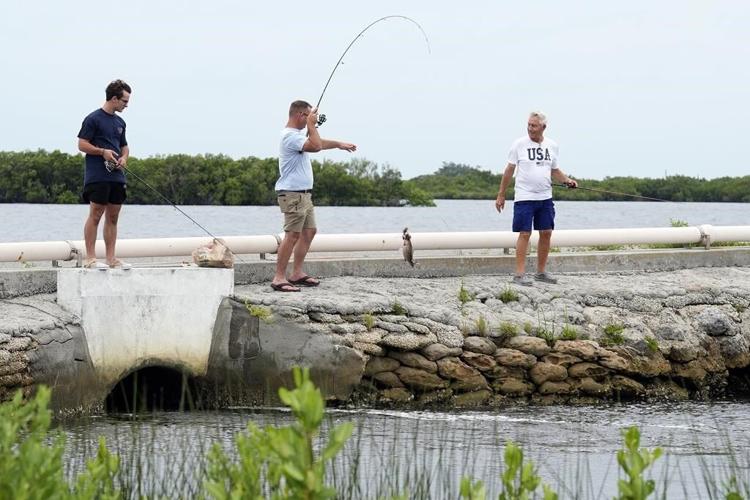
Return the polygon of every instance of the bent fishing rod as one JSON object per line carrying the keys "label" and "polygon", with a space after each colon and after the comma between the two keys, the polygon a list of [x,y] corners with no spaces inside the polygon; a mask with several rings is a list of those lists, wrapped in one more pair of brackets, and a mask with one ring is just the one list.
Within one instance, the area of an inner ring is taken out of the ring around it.
{"label": "bent fishing rod", "polygon": [[[391,19],[398,18],[406,20],[416,25],[423,35],[427,45],[428,53],[431,53],[430,43],[426,33],[420,24],[410,17],[401,15],[389,15],[380,18],[370,23],[354,37],[343,52],[334,66],[327,80],[315,107],[319,108],[320,105],[328,87],[337,69],[341,65],[344,58],[350,49],[358,39],[364,35],[370,28],[379,23]],[[325,114],[320,114],[318,120],[318,126],[322,125],[326,120]]]}
{"label": "bent fishing rod", "polygon": [[[120,168],[134,177],[168,203],[175,209],[187,218],[211,237],[215,241],[219,241],[219,238],[214,235],[208,230],[180,208],[173,202],[159,191],[130,169],[123,165],[116,166],[111,162],[105,161],[105,168],[110,172],[117,168]],[[235,256],[242,262],[245,262],[224,242],[221,243]]]}
{"label": "bent fishing rod", "polygon": [[579,185],[574,188],[567,184],[561,184],[553,183],[552,185],[555,187],[562,187],[570,189],[578,189],[601,193],[610,194],[641,199],[652,201],[665,202],[669,202],[669,200],[632,194],[605,190],[593,188],[582,187]]}

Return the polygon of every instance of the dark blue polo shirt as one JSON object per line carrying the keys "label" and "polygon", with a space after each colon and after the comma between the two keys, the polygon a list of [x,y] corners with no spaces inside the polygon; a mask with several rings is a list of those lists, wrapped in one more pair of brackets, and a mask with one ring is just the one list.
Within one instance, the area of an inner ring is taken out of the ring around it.
{"label": "dark blue polo shirt", "polygon": [[[100,108],[92,112],[84,119],[78,137],[87,140],[96,147],[108,149],[113,151],[119,156],[123,147],[127,145],[126,135],[125,131],[126,127],[125,121],[119,116],[115,114],[109,114]],[[113,182],[126,183],[124,171],[118,169],[108,173],[105,167],[103,157],[99,155],[93,155],[85,154],[85,163],[84,185],[97,182]]]}

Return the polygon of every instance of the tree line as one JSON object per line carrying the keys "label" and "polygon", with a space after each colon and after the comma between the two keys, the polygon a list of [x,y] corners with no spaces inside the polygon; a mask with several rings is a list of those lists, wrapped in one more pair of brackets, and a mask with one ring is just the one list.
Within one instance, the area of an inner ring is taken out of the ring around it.
{"label": "tree line", "polygon": [[[615,177],[606,177],[602,180],[584,179],[577,178],[580,187],[598,190],[554,188],[554,197],[559,200],[582,201],[639,201],[631,195],[678,202],[750,202],[750,176],[736,177],[723,177],[708,180],[694,177],[677,175],[656,179],[621,176]],[[416,177],[410,180],[415,186],[428,193],[433,199],[494,199],[497,195],[503,172],[495,173],[469,165],[444,162],[441,168],[433,174]],[[506,193],[508,200],[513,198],[513,184]]]}
{"label": "tree line", "polygon": [[[132,156],[128,162],[128,204],[165,204],[165,198],[179,205],[272,205],[276,203],[274,186],[278,176],[278,158],[245,157],[236,160],[224,155],[186,155],[180,154],[140,159]],[[341,206],[396,206],[406,202],[412,205],[434,206],[431,196],[403,179],[399,171],[387,165],[381,166],[364,159],[354,159],[348,162],[313,161],[315,199],[316,205]],[[80,203],[83,179],[84,159],[81,154],[72,155],[58,151],[0,152],[0,203]]]}
{"label": "tree line", "polygon": [[[236,160],[224,155],[179,155],[140,158],[131,157],[128,164],[130,175],[128,187],[129,204],[165,204],[164,197],[178,205],[272,205],[276,203],[274,185],[278,177],[278,158],[245,157]],[[316,205],[325,206],[396,206],[405,203],[417,206],[433,206],[433,199],[495,199],[502,174],[463,164],[446,162],[433,174],[402,180],[400,171],[388,165],[381,166],[365,159],[353,159],[347,162],[313,161]],[[585,201],[638,201],[632,195],[680,202],[750,202],[750,176],[707,179],[676,175],[658,179],[621,176],[601,179],[577,179],[580,187],[597,190],[556,188],[554,195],[557,200]],[[82,154],[72,155],[58,151],[0,152],[0,203],[80,203],[84,163]],[[508,200],[513,198],[513,184],[506,193]]]}

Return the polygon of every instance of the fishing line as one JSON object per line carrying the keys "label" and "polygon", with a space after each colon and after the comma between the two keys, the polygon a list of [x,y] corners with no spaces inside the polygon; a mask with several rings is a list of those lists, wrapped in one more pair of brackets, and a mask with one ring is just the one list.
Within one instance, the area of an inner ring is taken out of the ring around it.
{"label": "fishing line", "polygon": [[570,189],[578,189],[601,193],[610,194],[629,197],[661,202],[669,202],[669,200],[632,194],[625,193],[592,188],[582,187],[580,185],[575,188],[571,188],[565,184],[559,184],[553,183],[552,185],[555,187],[564,187]]}
{"label": "fishing line", "polygon": [[[172,201],[138,175],[128,168],[121,164],[119,167],[134,177],[140,182],[150,189],[168,203],[175,209],[187,218],[206,233],[213,238],[214,241],[218,241],[228,249],[240,262],[245,262],[222,240],[221,240],[181,209]],[[105,166],[110,172],[116,168],[113,164],[110,169],[110,162],[105,162]]]}
{"label": "fishing line", "polygon": [[[367,31],[376,24],[386,20],[397,18],[406,20],[416,25],[423,35],[427,44],[428,53],[431,53],[430,43],[426,33],[419,23],[410,17],[401,15],[390,15],[379,18],[368,25],[352,39],[334,66],[332,70],[317,102],[316,108],[319,108],[326,91],[336,71],[342,62],[347,53],[357,40]],[[322,125],[322,123],[326,121],[325,114],[319,115],[318,125]]]}

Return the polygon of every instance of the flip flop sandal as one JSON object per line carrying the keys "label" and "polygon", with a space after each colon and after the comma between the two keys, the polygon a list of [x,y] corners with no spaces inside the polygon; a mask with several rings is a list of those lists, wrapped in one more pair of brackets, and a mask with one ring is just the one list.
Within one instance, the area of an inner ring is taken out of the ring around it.
{"label": "flip flop sandal", "polygon": [[298,292],[302,291],[299,288],[295,287],[289,282],[283,282],[277,284],[271,283],[272,289],[279,292]]}
{"label": "flip flop sandal", "polygon": [[[311,276],[307,275],[295,280],[288,280],[291,284],[300,286],[313,287],[319,286],[320,282]],[[311,281],[315,279],[317,281]]]}

